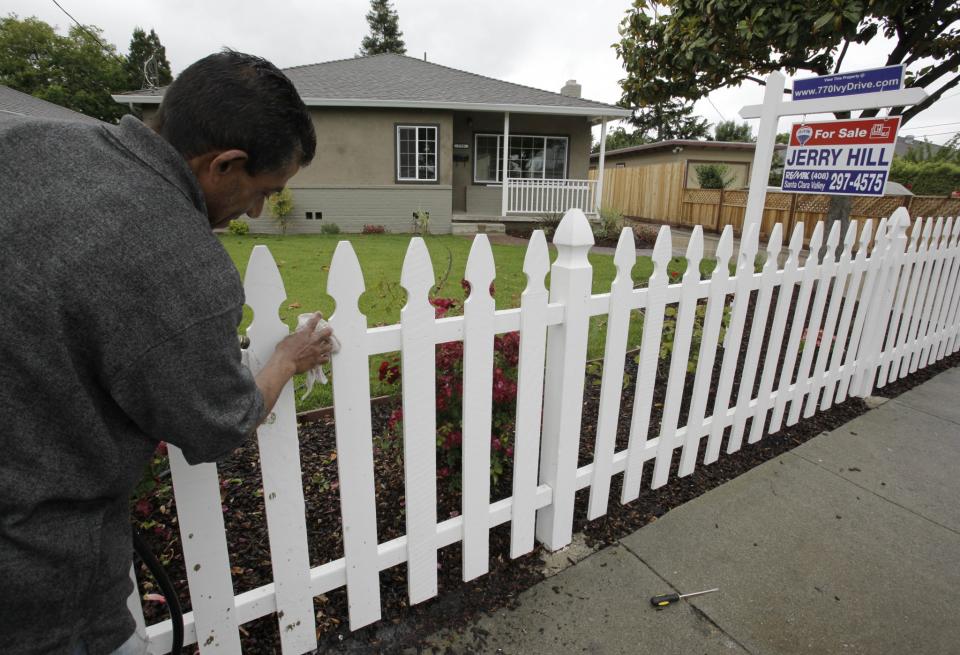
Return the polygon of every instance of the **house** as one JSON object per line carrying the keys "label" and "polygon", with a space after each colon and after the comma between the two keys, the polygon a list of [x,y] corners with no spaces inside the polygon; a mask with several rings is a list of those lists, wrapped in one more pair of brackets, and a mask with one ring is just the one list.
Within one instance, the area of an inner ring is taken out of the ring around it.
{"label": "house", "polygon": [[[670,171],[675,178],[679,169],[683,188],[700,188],[696,169],[701,164],[721,164],[727,167],[727,174],[732,181],[727,188],[738,189],[748,187],[756,143],[689,140],[667,140],[608,151],[604,154],[606,168],[629,168],[645,166],[658,166]],[[596,169],[600,158],[599,153],[593,153],[591,157],[591,169]],[[779,143],[776,148],[779,152],[787,147]]]}
{"label": "house", "polygon": [[93,123],[103,123],[100,120],[16,90],[6,86],[0,85],[0,112],[10,114],[42,118]]}
{"label": "house", "polygon": [[[431,232],[452,232],[454,222],[468,225],[562,212],[574,205],[592,214],[597,208],[597,189],[603,182],[587,180],[592,125],[629,116],[629,110],[580,98],[580,86],[572,81],[555,93],[510,83],[401,55],[381,54],[284,69],[312,113],[318,139],[316,159],[290,181],[295,203],[288,230],[292,232],[319,232],[324,224],[335,223],[344,231],[357,232],[366,224],[383,225],[390,231],[410,231],[414,211],[429,211]],[[113,95],[115,101],[140,106],[147,121],[163,96],[163,88]],[[252,232],[272,232],[278,228],[269,217],[249,221]],[[502,185],[504,169],[508,170],[507,185]]]}

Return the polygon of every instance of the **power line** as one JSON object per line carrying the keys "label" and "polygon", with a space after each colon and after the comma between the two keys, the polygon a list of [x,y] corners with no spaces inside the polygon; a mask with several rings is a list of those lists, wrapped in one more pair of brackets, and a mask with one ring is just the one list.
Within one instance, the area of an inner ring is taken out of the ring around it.
{"label": "power line", "polygon": [[949,122],[937,124],[923,125],[910,125],[908,129],[924,129],[931,128],[940,127],[948,125],[953,125],[960,124],[960,121],[955,121],[953,122]]}
{"label": "power line", "polygon": [[705,96],[707,100],[709,103],[721,118],[722,121],[726,122],[727,119],[725,117],[714,104],[710,98],[708,97],[710,96]]}
{"label": "power line", "polygon": [[65,14],[84,32],[96,41],[104,52],[110,55],[116,59],[122,64],[126,64],[125,60],[119,56],[110,49],[90,30],[82,24],[61,6],[57,0],[50,0]]}
{"label": "power line", "polygon": [[923,137],[925,138],[928,137],[946,135],[952,135],[960,133],[956,131],[949,131],[945,132],[926,134],[919,134],[913,136]]}

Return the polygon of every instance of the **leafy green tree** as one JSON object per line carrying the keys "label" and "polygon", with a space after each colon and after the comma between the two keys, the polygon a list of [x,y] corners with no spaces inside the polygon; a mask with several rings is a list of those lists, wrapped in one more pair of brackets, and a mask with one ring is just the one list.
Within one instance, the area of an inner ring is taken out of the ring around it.
{"label": "leafy green tree", "polygon": [[165,86],[172,82],[171,66],[166,56],[165,49],[155,31],[151,29],[148,35],[141,27],[136,27],[133,32],[125,67],[128,78],[128,89],[133,90]]}
{"label": "leafy green tree", "polygon": [[[645,135],[638,131],[627,132],[624,127],[618,126],[607,133],[606,140],[606,151],[608,151],[645,144],[651,142]],[[592,152],[599,152],[600,148],[599,140],[592,145]]]}
{"label": "leafy green tree", "polygon": [[926,161],[945,162],[960,164],[960,134],[957,134],[942,146],[936,147],[932,144],[926,141],[915,142],[903,156],[903,160],[917,163]]}
{"label": "leafy green tree", "polygon": [[729,168],[723,164],[704,164],[695,166],[695,171],[700,187],[704,189],[722,189],[729,188],[732,184],[735,178],[733,174],[729,172]]}
{"label": "leafy green tree", "polygon": [[371,8],[366,17],[371,32],[362,39],[360,55],[365,56],[387,53],[406,54],[405,44],[402,38],[403,35],[399,28],[398,14],[391,6],[389,0],[371,0]]}
{"label": "leafy green tree", "polygon": [[[807,2],[780,2],[776,0],[671,0],[661,3],[651,0],[635,0],[620,26],[621,40],[614,45],[628,75],[622,81],[623,95],[621,103],[628,106],[663,103],[678,97],[695,100],[718,88],[736,85],[774,71],[786,71],[793,74],[802,69],[818,76],[840,71],[850,44],[867,44],[882,34],[891,44],[884,65],[904,64],[913,68],[906,76],[905,85],[927,89],[929,98],[911,107],[893,107],[890,115],[901,115],[903,125],[942,98],[945,92],[960,84],[960,4],[955,0],[818,0]],[[851,196],[832,196],[827,223],[839,220],[845,230],[852,204]],[[860,117],[876,116],[879,110],[864,110]],[[845,112],[837,118],[850,117]]]}
{"label": "leafy green tree", "polygon": [[[772,156],[772,161],[770,171],[768,178],[768,186],[781,187],[784,167],[784,160],[782,151],[775,150]],[[776,144],[788,144],[790,134],[785,132],[776,134],[775,141]]]}
{"label": "leafy green tree", "polygon": [[[628,75],[622,82],[624,105],[631,106],[666,102],[678,97],[695,100],[715,89],[734,85],[774,71],[808,71],[816,76],[840,71],[850,43],[865,44],[882,35],[892,42],[884,65],[920,64],[906,76],[906,85],[929,89],[929,98],[911,108],[894,108],[893,115],[902,115],[904,124],[940,99],[946,91],[960,83],[960,4],[953,0],[816,0],[800,3],[786,3],[775,0],[735,0],[719,3],[714,0],[669,0],[663,3],[646,0],[635,0],[621,26],[622,39],[615,47]],[[878,110],[868,110],[865,115],[874,116]]]}
{"label": "leafy green tree", "polygon": [[0,19],[0,83],[28,94],[108,122],[116,122],[126,112],[125,108],[112,100],[111,94],[125,89],[127,80],[124,70],[124,60],[118,55],[114,46],[104,42],[101,30],[94,26],[72,27],[66,36],[59,35],[51,25],[32,17],[21,20],[13,14]]}
{"label": "leafy green tree", "polygon": [[733,142],[754,142],[755,138],[752,135],[752,131],[750,125],[745,122],[738,124],[731,119],[730,121],[723,121],[717,124],[714,129],[714,138],[716,141]]}
{"label": "leafy green tree", "polygon": [[704,119],[692,115],[693,107],[692,103],[686,103],[678,99],[671,99],[666,101],[636,108],[630,122],[637,128],[635,132],[642,135],[649,142],[677,139],[703,139],[709,136],[709,123]]}

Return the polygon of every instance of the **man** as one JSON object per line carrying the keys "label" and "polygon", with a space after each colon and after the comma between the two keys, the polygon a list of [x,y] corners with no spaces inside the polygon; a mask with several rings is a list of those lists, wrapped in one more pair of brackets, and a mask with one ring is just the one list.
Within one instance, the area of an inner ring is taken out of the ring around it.
{"label": "man", "polygon": [[245,213],[257,217],[266,199],[313,159],[316,138],[308,112],[290,81],[269,62],[234,51],[209,56],[186,69],[167,91],[152,130],[128,115],[115,127],[11,117],[0,119],[0,452],[0,653],[102,653],[143,651],[125,602],[132,590],[129,497],[158,441],[165,440],[181,448],[190,463],[217,461],[239,446],[268,414],[288,379],[329,359],[330,331],[314,334],[315,323],[283,340],[256,379],[241,365],[237,336],[244,298],[238,272],[211,230]]}

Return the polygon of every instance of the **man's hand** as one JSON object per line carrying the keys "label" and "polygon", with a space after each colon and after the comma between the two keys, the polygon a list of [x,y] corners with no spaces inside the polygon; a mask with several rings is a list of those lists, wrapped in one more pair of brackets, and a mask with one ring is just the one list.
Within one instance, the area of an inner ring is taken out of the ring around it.
{"label": "man's hand", "polygon": [[283,388],[295,374],[303,373],[329,360],[333,347],[331,340],[332,331],[329,327],[315,333],[316,324],[323,318],[318,311],[304,329],[298,330],[281,341],[266,364],[256,377],[256,383],[264,399],[264,415],[260,422],[270,414]]}
{"label": "man's hand", "polygon": [[332,329],[328,327],[315,333],[317,323],[323,318],[321,312],[316,312],[304,328],[296,331],[278,344],[272,357],[280,358],[293,367],[291,375],[303,373],[321,364],[329,361],[333,347],[331,339]]}

